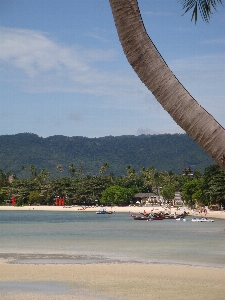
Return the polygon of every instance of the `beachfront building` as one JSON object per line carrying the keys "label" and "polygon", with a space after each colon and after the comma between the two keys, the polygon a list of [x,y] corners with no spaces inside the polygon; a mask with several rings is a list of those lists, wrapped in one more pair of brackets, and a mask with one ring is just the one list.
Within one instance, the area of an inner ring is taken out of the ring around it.
{"label": "beachfront building", "polygon": [[164,200],[162,196],[159,196],[153,193],[137,193],[132,200],[132,204],[137,205],[147,206],[158,205],[162,205],[164,202]]}
{"label": "beachfront building", "polygon": [[184,200],[183,202],[180,192],[175,192],[173,203],[173,205],[178,206],[180,206],[184,204]]}

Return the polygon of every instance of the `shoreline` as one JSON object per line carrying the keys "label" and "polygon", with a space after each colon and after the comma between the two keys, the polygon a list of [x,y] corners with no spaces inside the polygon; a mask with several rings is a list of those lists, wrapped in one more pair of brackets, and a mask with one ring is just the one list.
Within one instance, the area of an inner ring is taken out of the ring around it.
{"label": "shoreline", "polygon": [[[42,211],[48,211],[63,212],[67,211],[78,212],[96,212],[103,209],[103,207],[86,207],[84,210],[84,207],[80,206],[48,206],[44,205],[46,206],[21,206],[23,207],[15,206],[0,206],[0,211],[27,211],[31,210]],[[146,211],[146,213],[150,213],[153,209],[154,214],[161,211],[165,212],[166,210],[168,213],[168,209],[165,208],[160,206],[147,206],[149,207],[142,206],[138,207],[138,206],[127,206],[123,207],[117,206],[110,207],[112,206],[104,207],[105,211],[109,211],[121,213],[131,213],[138,214],[138,213]],[[197,212],[193,213],[192,211],[185,208],[186,212],[188,212],[190,217],[191,216],[198,217],[203,217],[221,219],[225,219],[225,211],[208,211],[206,215],[203,213],[199,213]],[[174,213],[178,214],[182,213],[184,210],[183,206],[178,210],[175,208],[171,208],[170,211],[173,215]]]}
{"label": "shoreline", "polygon": [[62,254],[54,253],[32,253],[34,252],[27,253],[23,252],[19,253],[11,252],[13,253],[0,253],[0,266],[5,264],[10,265],[66,265],[64,266],[73,265],[115,265],[120,264],[121,266],[132,265],[145,265],[146,267],[157,266],[174,266],[200,268],[206,269],[210,268],[213,269],[220,269],[225,271],[225,266],[223,265],[208,264],[192,262],[187,263],[179,261],[180,262],[150,261],[144,261],[128,259],[129,260],[122,260],[119,258],[102,257],[101,255],[74,254],[70,254],[60,253]]}

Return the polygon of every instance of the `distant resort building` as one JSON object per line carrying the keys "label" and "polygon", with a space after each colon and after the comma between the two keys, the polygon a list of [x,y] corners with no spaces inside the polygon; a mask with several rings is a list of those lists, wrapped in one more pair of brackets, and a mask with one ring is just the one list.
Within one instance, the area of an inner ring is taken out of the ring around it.
{"label": "distant resort building", "polygon": [[159,196],[153,193],[137,193],[132,200],[132,204],[137,205],[151,205],[156,204],[160,205],[165,202],[162,196]]}
{"label": "distant resort building", "polygon": [[176,205],[180,206],[178,205],[183,205],[183,202],[180,192],[175,192],[173,203],[174,202],[173,204],[176,206]]}

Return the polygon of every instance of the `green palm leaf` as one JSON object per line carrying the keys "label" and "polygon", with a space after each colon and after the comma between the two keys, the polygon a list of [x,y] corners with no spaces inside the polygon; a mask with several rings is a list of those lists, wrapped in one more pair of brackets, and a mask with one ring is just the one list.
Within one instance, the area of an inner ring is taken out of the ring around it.
{"label": "green palm leaf", "polygon": [[195,23],[197,22],[198,16],[198,11],[199,11],[201,16],[204,21],[209,22],[212,13],[217,10],[217,6],[218,4],[222,4],[222,0],[178,0],[182,5],[184,10],[185,10],[184,14],[188,12],[189,10],[193,10],[192,14],[192,18],[191,20],[195,19]]}

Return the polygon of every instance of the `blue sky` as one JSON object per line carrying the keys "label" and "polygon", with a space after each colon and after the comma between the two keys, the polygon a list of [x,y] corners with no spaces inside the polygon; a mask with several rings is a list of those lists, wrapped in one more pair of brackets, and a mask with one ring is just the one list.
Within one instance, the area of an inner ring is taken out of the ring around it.
{"label": "blue sky", "polygon": [[[120,45],[108,0],[0,0],[0,66],[1,70],[0,85],[0,135],[28,132],[35,133],[43,137],[55,135],[95,137],[129,135],[173,133],[182,133],[182,130],[163,109],[153,96],[139,80],[127,61]],[[175,0],[139,0],[139,5],[147,31],[157,48],[180,81],[206,110],[213,115],[220,124],[225,128],[225,7],[218,6],[218,12],[213,15],[209,25],[199,19],[197,25],[191,21],[191,13],[182,16],[183,11],[180,3]]]}

